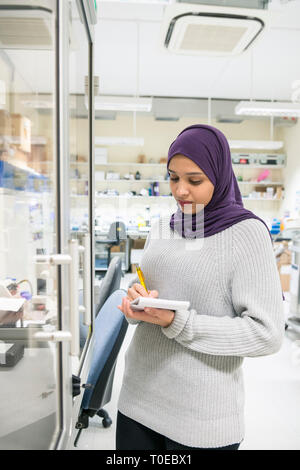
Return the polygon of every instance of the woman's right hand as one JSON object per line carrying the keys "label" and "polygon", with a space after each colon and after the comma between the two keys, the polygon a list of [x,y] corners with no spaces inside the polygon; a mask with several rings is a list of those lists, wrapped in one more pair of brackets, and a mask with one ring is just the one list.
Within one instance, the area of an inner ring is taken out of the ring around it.
{"label": "woman's right hand", "polygon": [[158,291],[154,290],[147,292],[141,284],[137,283],[135,283],[129,288],[128,289],[127,293],[127,297],[130,302],[137,298],[138,297],[142,296],[143,297],[152,297],[157,298],[158,296]]}
{"label": "woman's right hand", "polygon": [[141,284],[135,282],[129,289],[128,287],[127,296],[122,297],[122,305],[116,306],[126,317],[132,320],[136,320],[140,321],[145,320],[145,312],[138,311],[132,310],[130,306],[130,302],[140,296],[145,297],[151,297],[158,298],[158,291],[155,290],[147,292]]}

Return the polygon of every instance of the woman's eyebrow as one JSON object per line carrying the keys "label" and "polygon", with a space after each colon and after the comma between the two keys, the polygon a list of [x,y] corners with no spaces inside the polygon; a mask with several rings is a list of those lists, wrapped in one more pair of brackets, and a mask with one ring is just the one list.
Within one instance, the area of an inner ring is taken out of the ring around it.
{"label": "woman's eyebrow", "polygon": [[[203,173],[201,172],[189,172],[184,174],[188,175],[203,175]],[[176,172],[170,169],[169,170],[170,172],[175,173],[176,173]]]}

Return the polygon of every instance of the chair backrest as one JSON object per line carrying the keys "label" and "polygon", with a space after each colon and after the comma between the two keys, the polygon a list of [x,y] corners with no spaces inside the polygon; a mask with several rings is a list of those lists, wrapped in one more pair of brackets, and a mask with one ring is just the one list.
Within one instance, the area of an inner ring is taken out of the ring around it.
{"label": "chair backrest", "polygon": [[126,295],[126,291],[122,289],[118,289],[107,299],[100,311],[95,321],[95,339],[93,355],[90,371],[86,383],[89,386],[85,390],[82,401],[81,408],[98,411],[102,407],[110,400],[113,376],[118,354],[122,345],[128,327],[128,323],[122,312],[116,307],[122,303],[122,298]]}
{"label": "chair backrest", "polygon": [[105,275],[101,283],[98,302],[95,309],[95,315],[97,316],[100,310],[109,296],[116,290],[120,288],[121,279],[122,273],[122,260],[120,256],[115,256],[110,262],[109,266]]}
{"label": "chair backrest", "polygon": [[[122,273],[122,261],[121,257],[117,256],[112,259],[110,263],[106,273],[101,283],[99,295],[95,307],[95,316],[97,316],[100,310],[109,296],[115,291],[120,288],[121,279]],[[80,347],[83,348],[88,334],[89,327],[83,323],[83,315],[84,314],[80,313]],[[79,294],[79,298],[80,304],[82,303],[83,295],[82,289]]]}
{"label": "chair backrest", "polygon": [[118,241],[118,242],[122,240],[126,240],[127,236],[126,229],[126,227],[124,223],[120,221],[114,221],[110,226],[108,235],[108,239],[110,240],[114,240]]}

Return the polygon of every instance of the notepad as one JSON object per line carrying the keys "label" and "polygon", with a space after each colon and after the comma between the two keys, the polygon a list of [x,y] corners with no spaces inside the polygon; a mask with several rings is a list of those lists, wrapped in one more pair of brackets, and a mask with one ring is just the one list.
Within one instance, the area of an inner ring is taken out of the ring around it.
{"label": "notepad", "polygon": [[146,307],[150,307],[157,308],[173,310],[188,309],[190,305],[190,301],[180,301],[164,299],[145,297],[140,296],[133,300],[130,305],[133,310],[142,310]]}

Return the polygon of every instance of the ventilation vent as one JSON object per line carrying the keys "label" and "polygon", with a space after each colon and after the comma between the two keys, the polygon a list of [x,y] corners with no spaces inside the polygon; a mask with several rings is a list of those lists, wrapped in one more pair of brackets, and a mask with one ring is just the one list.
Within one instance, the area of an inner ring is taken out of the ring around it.
{"label": "ventilation vent", "polygon": [[0,18],[0,34],[1,46],[4,48],[28,48],[32,46],[35,46],[39,48],[50,48],[52,41],[51,34],[44,20],[40,19],[6,19]]}
{"label": "ventilation vent", "polygon": [[204,5],[182,4],[175,4],[170,6],[166,9],[165,16],[163,23],[163,40],[164,46],[168,51],[180,54],[215,56],[231,56],[239,54],[246,50],[260,34],[264,30],[268,13],[263,10],[254,10],[208,6]]}
{"label": "ventilation vent", "polygon": [[52,11],[45,8],[35,8],[26,6],[0,5],[0,39],[1,47],[7,49],[49,49],[53,48],[53,39],[54,35],[52,30],[53,26],[53,22]]}

